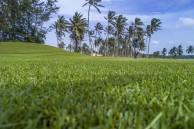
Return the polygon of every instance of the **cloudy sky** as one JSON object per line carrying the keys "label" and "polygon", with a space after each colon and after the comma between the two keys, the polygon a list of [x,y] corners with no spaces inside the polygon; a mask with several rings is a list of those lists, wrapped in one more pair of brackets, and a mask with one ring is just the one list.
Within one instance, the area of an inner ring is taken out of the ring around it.
{"label": "cloudy sky", "polygon": [[[182,45],[185,50],[189,45],[194,45],[194,0],[101,0],[104,2],[100,3],[106,7],[101,9],[102,13],[100,14],[92,8],[91,15],[91,24],[94,26],[98,22],[100,22],[106,26],[106,22],[104,18],[109,10],[114,11],[119,15],[122,14],[129,20],[128,24],[137,17],[141,18],[145,25],[150,24],[151,18],[157,18],[161,19],[162,23],[162,29],[154,34],[152,38],[151,44],[151,53],[158,50],[162,50],[165,46],[168,50],[175,46]],[[59,15],[64,15],[67,19],[73,16],[76,11],[82,13],[87,19],[87,7],[82,7],[86,0],[58,0],[58,5],[60,8]],[[50,32],[47,36],[46,43],[48,45],[56,46],[56,40],[54,32]],[[52,24],[56,20],[57,16],[56,14],[47,24]],[[69,43],[68,34],[65,39],[65,43]]]}

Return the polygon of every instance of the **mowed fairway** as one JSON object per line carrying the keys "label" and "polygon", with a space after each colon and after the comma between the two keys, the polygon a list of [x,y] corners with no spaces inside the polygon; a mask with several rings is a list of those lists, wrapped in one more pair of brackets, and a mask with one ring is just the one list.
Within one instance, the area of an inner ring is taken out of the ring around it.
{"label": "mowed fairway", "polygon": [[0,43],[0,129],[91,129],[144,129],[194,129],[194,61],[190,61],[142,59],[113,58],[91,57],[72,53],[60,50],[56,48],[41,45],[18,43]]}

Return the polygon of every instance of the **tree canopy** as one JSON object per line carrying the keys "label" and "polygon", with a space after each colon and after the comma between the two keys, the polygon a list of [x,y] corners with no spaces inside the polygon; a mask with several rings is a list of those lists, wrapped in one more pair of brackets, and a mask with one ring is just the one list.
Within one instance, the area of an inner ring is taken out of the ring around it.
{"label": "tree canopy", "polygon": [[48,0],[44,2],[40,0],[0,0],[0,37],[1,41],[15,41],[30,42],[41,43],[43,44],[46,37],[46,33],[49,31],[49,27],[45,27],[45,23],[50,19],[52,14],[57,13],[58,9],[59,9],[56,5],[57,0]]}

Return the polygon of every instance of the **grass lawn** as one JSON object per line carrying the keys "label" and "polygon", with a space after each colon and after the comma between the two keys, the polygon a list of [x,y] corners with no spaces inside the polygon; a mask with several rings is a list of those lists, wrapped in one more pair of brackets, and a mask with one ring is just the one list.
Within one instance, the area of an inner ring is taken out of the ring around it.
{"label": "grass lawn", "polygon": [[42,45],[22,43],[0,43],[0,129],[91,129],[160,129],[194,129],[194,61],[182,60],[139,59],[117,58],[89,57],[91,56],[77,54],[65,51],[52,47]]}

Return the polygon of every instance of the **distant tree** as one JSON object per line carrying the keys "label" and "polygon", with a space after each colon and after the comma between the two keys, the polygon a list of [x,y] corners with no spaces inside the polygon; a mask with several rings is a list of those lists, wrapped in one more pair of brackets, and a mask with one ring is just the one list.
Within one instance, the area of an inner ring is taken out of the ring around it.
{"label": "distant tree", "polygon": [[163,57],[166,58],[167,50],[166,48],[163,48],[162,53]]}
{"label": "distant tree", "polygon": [[[101,39],[101,35],[103,30],[104,30],[102,24],[99,22],[98,22],[95,27],[94,34],[95,32],[95,36],[94,47],[95,52],[96,52],[96,48],[98,43],[99,43],[99,39]],[[96,45],[96,43],[97,43],[97,44]],[[95,54],[96,56],[96,53]]]}
{"label": "distant tree", "polygon": [[70,38],[72,39],[75,46],[74,52],[79,52],[79,46],[81,46],[81,41],[83,41],[84,37],[84,36],[87,31],[86,26],[87,28],[87,22],[85,18],[83,18],[83,15],[77,12],[76,11],[73,17],[74,18],[70,18],[69,27],[70,34]]}
{"label": "distant tree", "polygon": [[177,52],[178,56],[182,56],[183,54],[183,48],[180,44],[177,49]]}
{"label": "distant tree", "polygon": [[67,20],[65,20],[64,16],[58,16],[58,19],[53,26],[53,29],[55,29],[55,31],[57,39],[57,44],[59,48],[64,48],[65,46],[63,39],[64,36],[65,38],[65,33],[70,31],[68,31],[68,26],[69,24]]}
{"label": "distant tree", "polygon": [[99,8],[100,7],[105,7],[99,4],[102,0],[84,0],[87,2],[81,7],[84,7],[88,5],[89,6],[88,11],[88,30],[89,42],[91,50],[91,55],[93,55],[92,43],[91,39],[90,30],[90,13],[92,5],[100,14],[101,12]]}
{"label": "distant tree", "polygon": [[178,50],[176,47],[172,47],[174,48],[170,49],[169,53],[172,57],[173,55],[174,60],[177,56]]}
{"label": "distant tree", "polygon": [[89,55],[90,53],[90,48],[85,42],[82,46],[82,50],[81,48],[82,52],[82,54],[86,54]]}
{"label": "distant tree", "polygon": [[187,49],[186,52],[189,54],[193,54],[194,52],[194,47],[190,45]]}
{"label": "distant tree", "polygon": [[159,57],[160,56],[160,52],[158,51],[157,51],[153,53],[154,58],[155,57]]}
{"label": "distant tree", "polygon": [[[104,56],[110,55],[108,56],[112,55],[111,54],[109,50],[110,50],[109,47],[110,49],[109,42],[112,42],[108,40],[112,39],[113,38],[109,36],[112,36],[113,36],[115,32],[114,27],[110,25],[109,26],[105,28],[105,33],[108,35],[106,38],[105,43],[103,48],[102,46],[101,49],[102,51],[102,47],[104,51],[103,54],[104,52]],[[114,47],[114,42],[113,45]],[[107,34],[107,33],[108,33],[109,34]],[[108,39],[108,37],[109,37],[109,38]]]}

